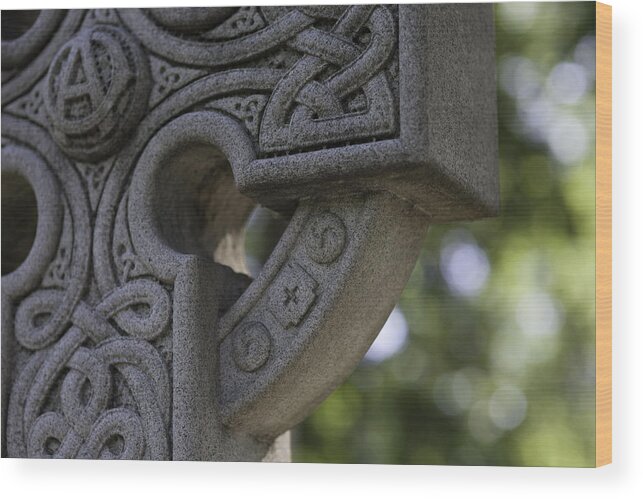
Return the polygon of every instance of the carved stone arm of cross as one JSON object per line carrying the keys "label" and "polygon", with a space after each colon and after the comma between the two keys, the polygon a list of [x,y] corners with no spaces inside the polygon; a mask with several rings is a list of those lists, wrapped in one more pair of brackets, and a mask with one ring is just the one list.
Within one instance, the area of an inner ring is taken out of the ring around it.
{"label": "carved stone arm of cross", "polygon": [[[428,224],[495,215],[498,203],[494,41],[491,5],[350,6],[48,11],[20,20],[2,44],[2,185],[28,184],[39,208],[30,252],[2,278],[2,361],[3,455],[32,457],[235,460],[288,460],[287,445],[278,437],[306,417],[357,365],[392,310],[416,262]],[[255,281],[244,275],[243,227],[255,204],[262,204],[291,218],[288,227]]]}

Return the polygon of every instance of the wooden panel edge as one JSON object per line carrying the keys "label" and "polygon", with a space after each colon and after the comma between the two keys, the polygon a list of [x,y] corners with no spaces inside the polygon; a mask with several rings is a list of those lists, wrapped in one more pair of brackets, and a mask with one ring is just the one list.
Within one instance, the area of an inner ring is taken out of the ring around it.
{"label": "wooden panel edge", "polygon": [[596,436],[595,463],[598,467],[612,462],[612,276],[612,144],[612,6],[596,2],[596,9],[596,291]]}

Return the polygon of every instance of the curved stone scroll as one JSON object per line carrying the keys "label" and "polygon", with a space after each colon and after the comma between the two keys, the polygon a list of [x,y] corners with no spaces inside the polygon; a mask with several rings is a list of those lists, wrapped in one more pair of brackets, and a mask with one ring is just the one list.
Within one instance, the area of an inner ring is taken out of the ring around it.
{"label": "curved stone scroll", "polygon": [[[22,457],[141,459],[288,460],[287,437],[278,437],[300,421],[350,373],[385,322],[412,270],[429,222],[493,215],[497,202],[492,16],[489,6],[454,6],[360,6],[42,11],[39,16],[17,14],[15,29],[2,44],[2,171],[29,184],[38,203],[33,242],[21,264],[2,277],[2,386],[3,456]],[[253,281],[244,273],[243,226],[257,202],[291,217],[287,228],[260,275]]]}

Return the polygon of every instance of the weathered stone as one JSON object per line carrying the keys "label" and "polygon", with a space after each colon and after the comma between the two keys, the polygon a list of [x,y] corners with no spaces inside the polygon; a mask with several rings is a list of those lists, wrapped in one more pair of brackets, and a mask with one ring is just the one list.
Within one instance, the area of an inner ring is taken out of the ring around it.
{"label": "weathered stone", "polygon": [[[331,6],[42,11],[39,16],[3,11],[2,72],[2,172],[26,179],[38,203],[34,242],[23,262],[2,277],[2,387],[3,455],[19,457],[240,460],[288,460],[288,429],[300,421],[351,372],[376,336],[409,277],[429,223],[493,215],[498,205],[493,26],[491,5]],[[243,227],[256,202],[291,216],[290,224],[258,278],[252,282],[244,273]],[[5,30],[6,16],[15,16],[12,30]]]}

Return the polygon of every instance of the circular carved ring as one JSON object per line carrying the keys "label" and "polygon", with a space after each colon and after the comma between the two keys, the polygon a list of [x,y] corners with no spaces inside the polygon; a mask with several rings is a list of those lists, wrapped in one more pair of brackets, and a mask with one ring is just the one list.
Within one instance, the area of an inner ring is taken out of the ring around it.
{"label": "circular carved ring", "polygon": [[328,211],[326,211],[315,217],[310,224],[306,235],[305,246],[308,256],[314,261],[321,264],[328,264],[333,262],[340,256],[344,249],[346,242],[346,229],[341,219],[336,215]]}
{"label": "circular carved ring", "polygon": [[80,32],[59,50],[50,67],[47,77],[45,102],[50,119],[53,136],[61,148],[74,158],[87,161],[95,161],[110,155],[122,142],[134,128],[146,110],[150,84],[148,62],[137,42],[123,30],[109,25],[99,25]]}
{"label": "circular carved ring", "polygon": [[233,355],[235,362],[240,369],[246,372],[251,372],[255,371],[265,364],[270,354],[271,342],[270,335],[266,327],[259,322],[252,322],[243,326],[235,333],[233,343]]}

